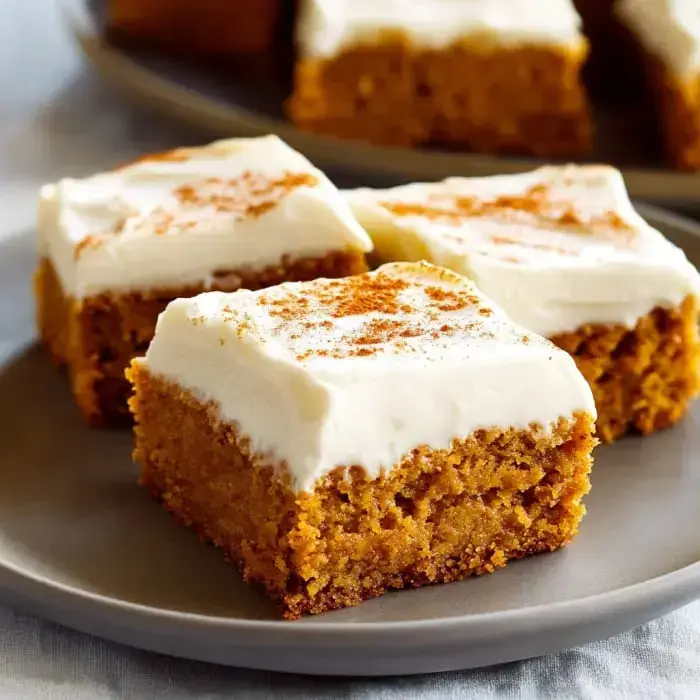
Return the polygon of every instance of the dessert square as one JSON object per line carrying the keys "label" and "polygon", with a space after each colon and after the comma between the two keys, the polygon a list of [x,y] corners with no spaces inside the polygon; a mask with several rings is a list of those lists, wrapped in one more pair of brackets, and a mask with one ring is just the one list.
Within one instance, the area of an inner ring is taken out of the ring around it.
{"label": "dessert square", "polygon": [[692,171],[700,169],[700,27],[697,4],[680,0],[619,0],[615,6],[616,16],[633,37],[643,58],[645,57],[648,90],[658,114],[659,123],[669,165],[678,169]]}
{"label": "dessert square", "polygon": [[514,324],[465,278],[427,263],[396,263],[352,278],[283,284],[263,291],[214,292],[172,302],[160,317],[154,339],[145,356],[131,363],[137,459],[142,466],[141,481],[180,522],[220,548],[249,581],[260,584],[288,618],[354,605],[392,589],[451,581],[501,568],[510,559],[559,548],[573,539],[584,511],[582,498],[589,488],[595,409],[591,391],[568,354]]}
{"label": "dessert square", "polygon": [[201,148],[180,149],[153,156],[114,171],[82,179],[64,179],[41,189],[39,212],[39,265],[35,281],[40,337],[54,363],[68,367],[72,389],[81,412],[91,425],[117,425],[131,421],[126,401],[130,388],[123,374],[132,357],[144,353],[153,334],[158,315],[173,298],[191,296],[207,290],[232,291],[241,287],[256,289],[286,281],[350,275],[366,270],[365,255],[372,243],[352,215],[342,195],[318,169],[276,137],[258,138],[220,141]]}
{"label": "dessert square", "polygon": [[346,194],[356,215],[373,238],[379,260],[428,260],[470,277],[482,291],[497,302],[515,322],[547,338],[571,353],[593,390],[598,412],[598,436],[607,443],[632,430],[647,434],[675,423],[685,414],[699,387],[697,316],[700,276],[682,252],[641,218],[630,203],[621,174],[613,168],[601,166],[545,167],[526,174],[481,178],[452,178],[438,183],[409,185],[386,190],[359,190]]}
{"label": "dessert square", "polygon": [[107,0],[107,26],[111,35],[122,40],[153,46],[159,46],[186,56],[213,58],[224,58],[244,53],[265,51],[273,46],[282,12],[283,0],[146,0]]}
{"label": "dessert square", "polygon": [[589,150],[591,135],[588,102],[579,76],[589,48],[580,30],[580,19],[570,0],[472,0],[468,2],[449,0],[303,0],[298,10],[296,40],[299,56],[288,112],[295,124],[313,131],[380,144],[412,146],[428,143],[460,147],[480,152],[512,151],[542,156],[575,155]]}

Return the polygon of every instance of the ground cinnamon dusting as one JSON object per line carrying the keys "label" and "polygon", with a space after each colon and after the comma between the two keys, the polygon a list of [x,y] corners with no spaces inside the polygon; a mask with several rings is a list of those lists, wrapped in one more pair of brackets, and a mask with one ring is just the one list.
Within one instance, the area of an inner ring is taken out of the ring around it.
{"label": "ground cinnamon dusting", "polygon": [[[373,276],[360,277],[348,280],[344,286],[344,293],[338,294],[331,292],[320,300],[332,306],[331,315],[337,318],[378,312],[388,314],[395,314],[399,312],[399,294],[410,286],[407,281],[381,273]],[[337,285],[339,289],[342,285]]]}
{"label": "ground cinnamon dusting", "polygon": [[421,336],[424,332],[424,329],[417,325],[406,322],[388,319],[373,319],[365,325],[363,334],[354,336],[348,336],[347,341],[355,345],[373,345],[388,342],[397,337],[406,338]]}
{"label": "ground cinnamon dusting", "polygon": [[[261,294],[256,301],[257,305],[266,307],[268,315],[278,320],[277,332],[284,334],[292,343],[296,360],[302,361],[320,357],[337,359],[368,356],[383,352],[418,351],[407,340],[421,338],[438,339],[459,334],[492,337],[484,327],[481,318],[491,315],[491,309],[481,306],[481,301],[469,285],[439,286],[438,280],[417,283],[407,278],[381,271],[340,280],[323,280],[301,288],[293,287],[285,289],[281,295]],[[473,306],[475,316],[458,317],[448,324],[440,314],[461,311]],[[349,323],[348,330],[341,330],[335,320],[352,317],[366,317]],[[415,300],[403,293],[410,290],[419,293]],[[312,340],[312,348],[307,343],[308,339]]]}
{"label": "ground cinnamon dusting", "polygon": [[88,235],[75,245],[73,251],[73,258],[76,262],[85,250],[99,247],[102,241],[102,237],[98,235]]}
{"label": "ground cinnamon dusting", "polygon": [[295,295],[292,297],[284,297],[279,299],[269,300],[265,296],[261,296],[258,300],[258,304],[272,307],[269,313],[272,316],[279,317],[287,321],[291,321],[302,317],[310,303],[308,298],[300,295]]}
{"label": "ground cinnamon dusting", "polygon": [[191,159],[191,155],[184,149],[176,149],[167,151],[148,154],[129,161],[115,168],[116,172],[135,165],[156,162],[186,162]]}
{"label": "ground cinnamon dusting", "polygon": [[217,211],[237,214],[246,217],[260,216],[274,207],[288,193],[301,186],[315,186],[318,182],[317,178],[307,173],[286,173],[279,179],[269,179],[260,174],[247,171],[239,178],[227,180],[219,178],[209,178],[199,185],[184,185],[173,191],[180,205],[200,207],[213,206]]}
{"label": "ground cinnamon dusting", "polygon": [[[442,220],[456,226],[461,225],[465,219],[483,217],[495,217],[501,219],[512,219],[542,228],[563,228],[576,233],[611,234],[618,238],[630,241],[635,230],[615,212],[611,211],[592,218],[584,218],[570,205],[561,210],[561,203],[554,202],[549,199],[549,188],[542,183],[528,189],[521,195],[502,195],[490,200],[483,200],[476,197],[435,195],[429,198],[427,204],[383,201],[378,205],[398,217],[417,216],[433,220]],[[516,243],[527,246],[527,241],[508,239],[504,239],[502,243]]]}
{"label": "ground cinnamon dusting", "polygon": [[[148,230],[156,235],[162,235],[175,231],[184,231],[197,227],[197,220],[188,217],[187,211],[212,207],[217,214],[231,214],[236,219],[259,217],[274,208],[288,194],[295,189],[304,186],[314,187],[318,182],[317,178],[307,173],[286,173],[280,178],[270,179],[260,174],[248,171],[238,178],[228,180],[209,178],[200,183],[180,186],[172,192],[181,208],[171,212],[160,206],[143,216],[137,211],[116,221],[109,229],[86,236],[74,247],[74,259],[78,259],[84,250],[98,247],[111,238],[123,233],[128,223],[133,220],[138,228]],[[190,156],[175,151],[146,157],[142,160],[188,160]]]}
{"label": "ground cinnamon dusting", "polygon": [[[375,275],[363,275],[330,282],[309,291],[309,297],[291,293],[271,302],[261,296],[258,301],[259,304],[272,306],[271,315],[278,316],[290,321],[301,318],[306,315],[306,308],[311,300],[322,307],[331,316],[335,318],[372,313],[397,314],[401,309],[398,298],[400,293],[410,285],[404,280],[379,273]],[[333,325],[329,320],[322,323]]]}
{"label": "ground cinnamon dusting", "polygon": [[467,306],[480,303],[478,297],[464,292],[461,293],[439,287],[430,286],[425,288],[425,294],[434,302],[436,307],[441,311],[457,311],[463,309]]}

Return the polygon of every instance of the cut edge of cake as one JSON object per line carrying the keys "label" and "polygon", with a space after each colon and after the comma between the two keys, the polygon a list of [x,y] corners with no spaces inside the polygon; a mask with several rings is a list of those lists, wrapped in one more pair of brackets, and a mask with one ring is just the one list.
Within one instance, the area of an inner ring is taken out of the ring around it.
{"label": "cut edge of cake", "polygon": [[[348,455],[348,465],[325,469],[302,483],[295,471],[301,461],[290,462],[263,441],[232,416],[229,390],[222,386],[218,397],[193,383],[197,363],[221,373],[228,367],[226,352],[247,357],[256,352],[269,355],[256,380],[246,376],[238,406],[243,408],[248,400],[265,404],[272,425],[301,414],[311,421],[332,415],[327,403],[329,385],[338,391],[338,375],[365,374],[381,384],[381,375],[371,374],[372,364],[390,368],[393,356],[346,355],[347,345],[331,339],[329,347],[342,348],[339,358],[308,357],[290,334],[284,348],[266,338],[275,329],[251,311],[250,300],[259,294],[241,292],[219,299],[210,294],[191,301],[190,332],[182,334],[180,356],[167,372],[166,355],[177,333],[157,333],[148,355],[158,361],[134,360],[129,374],[136,390],[130,405],[136,417],[136,460],[142,465],[141,482],[179,521],[219,547],[249,582],[259,583],[288,619],[354,605],[392,589],[453,581],[501,568],[510,559],[559,548],[572,540],[585,510],[581,501],[588,489],[595,411],[590,391],[568,356],[544,340],[528,335],[502,319],[516,334],[502,336],[505,346],[518,337],[524,348],[528,343],[557,376],[562,409],[548,424],[478,426],[464,421],[465,432],[440,445],[415,444],[399,448],[400,457],[387,468],[359,464]],[[289,381],[304,384],[296,399],[290,402],[285,382],[275,380],[276,400],[268,379],[280,364]],[[210,324],[227,305],[228,324],[233,324],[242,337],[220,329],[220,344]],[[433,265],[388,265],[397,275],[434,274]],[[161,330],[168,327],[168,313],[181,317],[185,301],[161,316]],[[283,295],[328,282],[323,280],[304,285],[284,285]],[[304,425],[286,424],[294,436],[302,435]],[[390,440],[401,428],[387,427],[383,439]],[[411,362],[409,348],[398,354],[401,363]],[[384,397],[379,391],[376,410],[385,413]],[[399,425],[403,416],[395,414],[386,426]],[[404,421],[415,408],[403,402]],[[311,454],[318,441],[308,440],[309,449],[299,454]],[[360,429],[347,419],[344,432]],[[350,404],[342,415],[360,415]],[[381,271],[360,276],[369,280],[385,273]],[[452,273],[438,272],[447,280],[460,279]],[[473,293],[474,287],[463,279],[464,288]],[[274,288],[269,303],[278,301]],[[370,444],[378,436],[364,435]],[[440,351],[450,355],[449,343]],[[363,314],[369,324],[372,311]],[[455,313],[439,312],[448,319]]]}
{"label": "cut edge of cake", "polygon": [[38,214],[39,260],[34,282],[39,335],[53,362],[68,369],[72,389],[81,413],[92,426],[122,426],[130,423],[126,399],[130,390],[123,373],[131,358],[145,351],[152,336],[158,315],[172,299],[206,291],[271,286],[285,281],[352,275],[367,270],[365,255],[373,245],[335,187],[321,171],[275,136],[250,139],[230,139],[195,148],[182,148],[147,156],[109,172],[78,180],[67,178],[42,188]]}

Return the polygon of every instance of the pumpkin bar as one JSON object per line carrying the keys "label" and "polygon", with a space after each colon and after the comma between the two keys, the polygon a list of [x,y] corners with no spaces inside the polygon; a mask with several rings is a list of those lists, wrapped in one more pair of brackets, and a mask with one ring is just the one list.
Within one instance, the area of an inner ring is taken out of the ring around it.
{"label": "pumpkin bar", "polygon": [[632,430],[647,434],[673,424],[684,416],[699,387],[697,316],[700,275],[682,251],[644,221],[630,203],[620,171],[604,166],[545,167],[525,174],[480,178],[453,178],[430,184],[418,183],[387,190],[355,190],[347,195],[356,216],[373,237],[379,260],[427,260],[450,268],[473,279],[482,291],[499,303],[514,321],[549,339],[572,355],[594,391],[598,412],[598,436],[607,443]]}
{"label": "pumpkin bar", "polygon": [[130,402],[136,419],[136,459],[141,465],[141,482],[179,521],[219,548],[249,582],[259,584],[287,619],[351,606],[394,589],[452,581],[502,568],[509,560],[558,549],[574,538],[584,511],[582,499],[589,488],[595,409],[591,391],[569,355],[545,340],[516,326],[466,278],[426,263],[397,263],[351,278],[284,284],[264,290],[205,294],[172,302],[160,317],[154,339],[144,358],[133,360],[130,376],[136,390]]}
{"label": "pumpkin bar", "polygon": [[464,2],[437,0],[301,0],[297,19],[296,42],[299,56],[288,110],[292,121],[307,130],[379,144],[406,146],[432,144],[481,152],[516,152],[541,156],[574,155],[586,152],[591,146],[591,124],[588,102],[580,76],[589,48],[580,30],[581,20],[570,0],[471,0]]}
{"label": "pumpkin bar", "polygon": [[53,362],[68,368],[73,394],[82,413],[90,424],[111,426],[130,422],[127,399],[130,388],[123,374],[133,356],[143,354],[151,340],[158,315],[173,298],[192,296],[206,290],[232,291],[241,287],[256,289],[286,281],[350,275],[366,270],[365,255],[372,243],[352,215],[342,196],[322,173],[276,137],[220,141],[202,148],[178,149],[144,159],[114,171],[82,179],[64,179],[41,189],[39,213],[39,265],[35,280],[40,338]]}

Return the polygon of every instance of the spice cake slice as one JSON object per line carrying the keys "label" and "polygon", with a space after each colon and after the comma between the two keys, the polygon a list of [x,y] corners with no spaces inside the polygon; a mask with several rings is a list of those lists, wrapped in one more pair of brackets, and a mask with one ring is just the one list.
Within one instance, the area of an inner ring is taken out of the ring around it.
{"label": "spice cake slice", "polygon": [[212,290],[232,291],[240,287],[259,288],[286,281],[353,275],[366,270],[365,255],[372,242],[353,217],[346,202],[329,180],[302,156],[275,137],[221,141],[201,148],[179,149],[147,158],[117,170],[79,180],[68,178],[42,188],[39,212],[39,266],[35,283],[38,308],[38,323],[41,339],[53,361],[68,368],[76,400],[85,418],[93,425],[117,425],[130,419],[126,400],[130,387],[123,374],[131,358],[146,351],[158,316],[170,300]]}
{"label": "spice cake slice", "polygon": [[697,316],[700,276],[681,251],[640,217],[630,203],[621,174],[613,168],[601,166],[544,167],[526,174],[485,178],[453,178],[434,184],[414,184],[387,190],[358,190],[347,194],[356,216],[372,235],[379,260],[428,260],[468,276],[517,323],[552,340],[556,345],[570,352],[593,389],[598,411],[598,436],[607,443],[633,429],[645,434],[669,426],[682,418],[699,388]]}
{"label": "spice cake slice", "polygon": [[590,108],[579,76],[589,48],[580,30],[581,20],[570,0],[421,0],[302,0],[297,19],[296,41],[299,55],[288,112],[293,122],[312,131],[376,143],[408,146],[428,143],[460,147],[481,152],[513,151],[543,156],[574,155],[586,152],[591,144]]}
{"label": "spice cake slice", "polygon": [[671,166],[683,170],[700,170],[700,6],[695,2],[684,0],[618,0],[615,6],[616,17],[632,36],[646,69],[646,75],[649,92],[657,112],[668,161]]}
{"label": "spice cake slice", "polygon": [[427,263],[396,263],[353,278],[284,284],[263,291],[214,292],[172,302],[161,316],[147,356],[132,363],[137,461],[142,465],[141,481],[177,519],[222,550],[249,581],[261,584],[288,619],[352,605],[392,589],[461,579],[501,568],[510,559],[558,549],[576,534],[584,509],[582,498],[588,490],[595,412],[591,391],[568,354],[515,325],[465,278]]}

